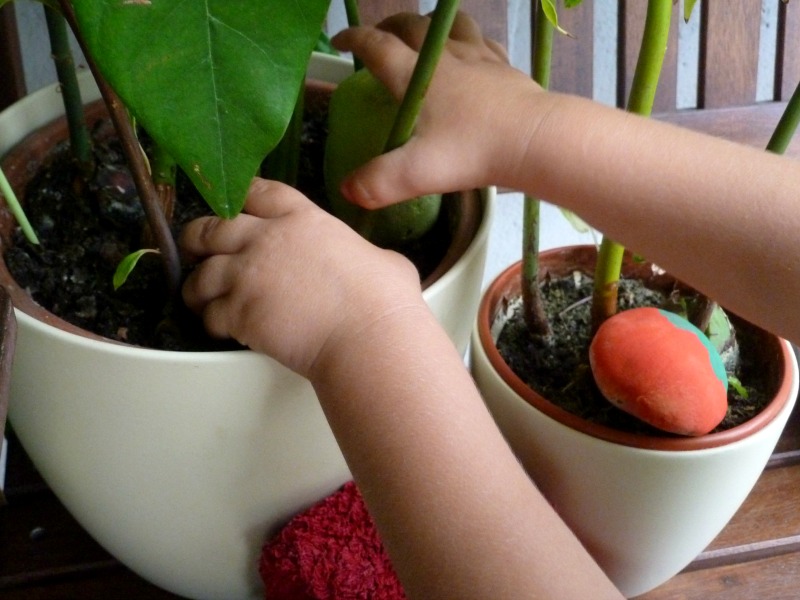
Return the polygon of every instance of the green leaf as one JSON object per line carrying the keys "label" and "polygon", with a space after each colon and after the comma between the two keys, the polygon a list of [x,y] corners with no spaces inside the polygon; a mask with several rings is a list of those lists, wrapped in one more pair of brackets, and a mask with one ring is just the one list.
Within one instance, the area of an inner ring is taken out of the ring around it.
{"label": "green leaf", "polygon": [[576,232],[581,233],[587,233],[591,231],[591,227],[584,221],[574,213],[571,211],[561,208],[560,210],[562,214]]}
{"label": "green leaf", "polygon": [[695,5],[698,0],[684,0],[684,21],[687,22],[689,21]]}
{"label": "green leaf", "polygon": [[749,395],[748,391],[737,377],[729,374],[728,379],[729,386],[733,388],[743,399],[748,399]]}
{"label": "green leaf", "polygon": [[264,157],[279,141],[292,113],[312,49],[317,42],[330,0],[236,0],[73,0],[76,17],[87,44],[100,69],[145,130],[178,162],[216,213],[227,218],[240,212],[251,180]]}
{"label": "green leaf", "polygon": [[115,290],[119,289],[126,281],[142,257],[147,254],[152,253],[158,254],[160,252],[155,249],[141,249],[130,254],[123,258],[118,265],[113,276],[113,285]]}
{"label": "green leaf", "polygon": [[339,56],[339,53],[332,45],[330,38],[322,31],[319,36],[314,48],[315,51],[335,56]]}
{"label": "green leaf", "polygon": [[572,37],[568,32],[559,26],[556,4],[556,0],[541,0],[542,5],[542,9],[549,22],[551,23],[556,30],[565,35]]}
{"label": "green leaf", "polygon": [[581,4],[583,0],[565,0],[565,7],[569,9],[577,6]]}
{"label": "green leaf", "polygon": [[2,169],[0,167],[0,196],[4,197],[7,205],[17,221],[22,231],[26,238],[30,243],[38,245],[39,241],[37,236],[27,217],[22,208],[14,191],[7,179]]}

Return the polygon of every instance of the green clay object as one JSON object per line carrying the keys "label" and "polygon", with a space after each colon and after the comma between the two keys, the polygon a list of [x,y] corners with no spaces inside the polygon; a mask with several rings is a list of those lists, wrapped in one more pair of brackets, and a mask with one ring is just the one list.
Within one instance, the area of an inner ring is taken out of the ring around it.
{"label": "green clay object", "polygon": [[[334,91],[330,101],[328,120],[329,129],[324,164],[325,185],[333,214],[358,230],[364,221],[367,211],[347,201],[339,191],[341,182],[349,173],[383,152],[399,105],[382,83],[375,78],[365,69],[361,69],[341,82]],[[364,234],[375,244],[385,247],[394,247],[416,240],[429,231],[438,218],[441,202],[441,195],[429,195],[416,198],[372,212],[370,230]]]}

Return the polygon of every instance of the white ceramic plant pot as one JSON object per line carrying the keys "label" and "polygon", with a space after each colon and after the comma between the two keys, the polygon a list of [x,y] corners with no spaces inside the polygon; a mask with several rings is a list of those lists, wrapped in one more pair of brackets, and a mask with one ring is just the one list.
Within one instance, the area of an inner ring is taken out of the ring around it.
{"label": "white ceramic plant pot", "polygon": [[[263,542],[293,515],[336,489],[351,477],[309,383],[265,356],[248,351],[185,353],[150,350],[80,337],[18,311],[19,331],[12,380],[10,419],[15,431],[48,484],[84,528],[115,557],[146,579],[163,588],[191,598],[236,600],[263,596],[256,567]],[[483,218],[476,237],[454,267],[423,293],[462,353],[466,351],[471,324],[479,299],[494,190],[484,190]],[[64,112],[56,87],[34,93],[0,115],[0,156],[31,131]],[[313,61],[310,76],[336,82],[351,71],[347,61],[319,56]],[[90,77],[81,78],[86,101],[98,97]]]}
{"label": "white ceramic plant pot", "polygon": [[[688,565],[721,531],[753,488],[778,440],[795,403],[798,387],[797,361],[788,342],[772,337],[765,343],[773,349],[775,373],[783,376],[772,403],[752,421],[723,433],[677,440],[664,444],[649,436],[619,435],[611,430],[589,433],[586,422],[563,411],[533,392],[505,364],[494,344],[502,326],[509,301],[519,296],[519,262],[498,276],[484,294],[472,338],[471,359],[472,373],[495,420],[533,480],[625,596],[636,596],[657,587]],[[550,269],[552,254],[565,253],[561,248],[541,255],[543,268]]]}

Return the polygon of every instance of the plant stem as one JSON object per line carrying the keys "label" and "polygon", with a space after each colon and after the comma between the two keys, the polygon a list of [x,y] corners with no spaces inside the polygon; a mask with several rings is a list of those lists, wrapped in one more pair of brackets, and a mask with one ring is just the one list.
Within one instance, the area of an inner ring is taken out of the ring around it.
{"label": "plant stem", "polygon": [[75,70],[74,59],[70,48],[67,25],[63,15],[53,8],[45,4],[43,6],[51,47],[52,58],[56,71],[66,115],[70,137],[71,151],[84,179],[88,179],[94,171],[94,163],[89,132],[85,120],[80,90]]}
{"label": "plant stem", "polygon": [[[345,0],[344,2],[348,26],[351,27],[356,27],[360,25],[360,18],[357,0]],[[356,57],[353,58],[354,66],[354,70],[357,71],[363,68],[363,63]]]}
{"label": "plant stem", "polygon": [[398,113],[384,149],[386,153],[403,145],[410,139],[423,104],[424,98],[434,74],[436,66],[447,41],[454,20],[460,5],[460,0],[439,0],[432,15],[430,25],[419,54],[418,59],[406,92],[400,106]]}
{"label": "plant stem", "polygon": [[77,24],[70,0],[59,0],[63,13],[83,50],[88,64],[94,76],[107,107],[129,165],[150,228],[162,257],[168,293],[173,297],[177,297],[180,292],[181,268],[177,245],[171,233],[169,225],[161,209],[157,192],[126,110],[121,100],[113,89],[106,82],[90,54]]}
{"label": "plant stem", "polygon": [[698,302],[692,314],[687,315],[689,321],[699,329],[700,331],[707,332],[714,313],[718,307],[718,303],[705,296],[700,295]]}
{"label": "plant stem", "polygon": [[[626,111],[648,117],[651,112],[669,36],[673,0],[648,0],[648,5],[641,48],[639,54]],[[593,329],[596,330],[604,320],[616,313],[618,285],[625,248],[610,239],[604,237],[599,251],[594,283],[592,313]]]}
{"label": "plant stem", "polygon": [[[523,209],[522,293],[524,317],[530,333],[535,336],[547,336],[552,332],[547,319],[539,286],[540,203],[538,199],[525,195]],[[537,6],[534,19],[532,66],[532,78],[544,89],[549,88],[554,31],[554,27],[545,16],[541,2],[536,2]]]}
{"label": "plant stem", "polygon": [[788,146],[800,122],[800,84],[797,85],[766,147],[766,150],[778,154],[783,154]]}
{"label": "plant stem", "polygon": [[[151,157],[152,176],[162,213],[167,222],[171,223],[173,220],[176,198],[176,176],[178,167],[177,163],[171,154],[167,153],[160,145],[154,144]],[[148,236],[151,237],[150,228],[148,227]],[[149,248],[152,243],[148,243],[144,245]]]}
{"label": "plant stem", "polygon": [[13,189],[7,179],[2,169],[0,167],[0,192],[5,198],[6,203],[20,226],[23,233],[28,241],[34,244],[39,244],[39,241],[33,228],[27,218],[21,206]]}
{"label": "plant stem", "polygon": [[[432,15],[429,28],[419,53],[416,65],[384,148],[385,153],[400,147],[410,139],[423,104],[424,98],[434,74],[436,66],[447,42],[452,25],[459,8],[460,0],[439,0]],[[356,226],[356,230],[368,240],[375,225],[375,211],[366,211]]]}

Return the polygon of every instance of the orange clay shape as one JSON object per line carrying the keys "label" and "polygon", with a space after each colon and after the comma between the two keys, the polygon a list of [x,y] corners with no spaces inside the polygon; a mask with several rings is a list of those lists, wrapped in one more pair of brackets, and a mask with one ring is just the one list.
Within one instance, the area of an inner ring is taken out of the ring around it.
{"label": "orange clay shape", "polygon": [[600,391],[612,404],[657,428],[672,433],[690,436],[709,434],[723,419],[727,411],[727,377],[720,355],[702,332],[682,317],[656,308],[637,308],[620,312],[601,325],[592,341],[589,352],[591,368]]}

